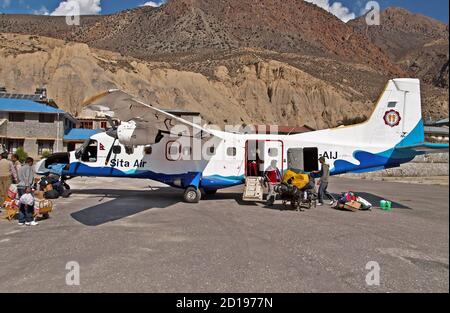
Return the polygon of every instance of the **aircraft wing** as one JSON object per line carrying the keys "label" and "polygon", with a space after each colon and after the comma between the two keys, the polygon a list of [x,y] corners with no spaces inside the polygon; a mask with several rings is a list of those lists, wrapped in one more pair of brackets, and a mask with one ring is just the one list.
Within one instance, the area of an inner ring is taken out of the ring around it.
{"label": "aircraft wing", "polygon": [[120,90],[110,90],[100,94],[89,99],[84,102],[83,106],[88,109],[102,114],[108,117],[114,118],[124,122],[128,122],[133,121],[140,128],[146,128],[153,131],[157,131],[170,132],[175,125],[180,124],[193,128],[199,133],[207,133],[211,135],[212,133],[199,125],[192,123],[181,118],[150,105],[144,103],[130,95]]}

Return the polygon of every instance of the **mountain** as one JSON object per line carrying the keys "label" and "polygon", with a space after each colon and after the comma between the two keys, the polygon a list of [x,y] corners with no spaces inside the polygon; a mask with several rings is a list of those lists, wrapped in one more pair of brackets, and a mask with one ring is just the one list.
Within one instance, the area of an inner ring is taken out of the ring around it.
{"label": "mountain", "polygon": [[399,8],[387,8],[381,15],[381,26],[367,26],[364,16],[350,22],[349,24],[359,30],[361,34],[366,35],[372,42],[380,47],[389,55],[392,60],[400,66],[412,76],[420,77],[424,82],[440,87],[448,88],[449,41],[448,39],[449,33],[448,25],[428,17],[418,14],[414,14],[406,10]]}
{"label": "mountain", "polygon": [[[198,111],[210,121],[222,125],[228,123],[275,123],[285,125],[307,124],[317,128],[336,126],[344,122],[359,121],[368,117],[380,92],[389,78],[408,76],[409,69],[385,47],[361,30],[356,22],[346,24],[327,12],[310,3],[294,0],[226,0],[172,0],[159,8],[143,7],[106,16],[92,16],[82,17],[80,26],[67,26],[63,17],[16,15],[0,15],[0,63],[7,65],[0,68],[0,84],[6,84],[8,89],[29,93],[37,85],[46,84],[50,93],[66,109],[78,114],[83,99],[107,88],[121,88],[161,107],[180,108]],[[448,115],[448,99],[443,99],[445,88],[438,88],[430,83],[424,86],[424,115],[436,118]]]}
{"label": "mountain", "polygon": [[206,54],[218,51],[231,51],[244,48],[254,48],[271,51],[299,53],[311,55],[330,55],[359,61],[370,64],[379,69],[389,73],[396,70],[389,59],[377,46],[366,40],[342,21],[318,7],[307,2],[294,0],[229,0],[225,1],[209,0],[173,0],[158,8],[142,7],[108,16],[84,17],[79,28],[65,25],[65,18],[16,16],[12,15],[3,16],[0,22],[0,30],[5,33],[9,32],[47,36],[65,40],[85,43],[93,47],[108,50],[143,59],[165,56],[171,58],[175,55],[191,54],[195,53]]}

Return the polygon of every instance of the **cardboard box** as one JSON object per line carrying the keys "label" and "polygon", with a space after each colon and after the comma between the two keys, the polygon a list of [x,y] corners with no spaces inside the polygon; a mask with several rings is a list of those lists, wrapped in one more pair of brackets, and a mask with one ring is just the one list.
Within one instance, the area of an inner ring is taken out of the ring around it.
{"label": "cardboard box", "polygon": [[349,210],[354,212],[360,210],[362,205],[358,202],[356,201],[352,201],[345,204],[344,207],[345,210]]}

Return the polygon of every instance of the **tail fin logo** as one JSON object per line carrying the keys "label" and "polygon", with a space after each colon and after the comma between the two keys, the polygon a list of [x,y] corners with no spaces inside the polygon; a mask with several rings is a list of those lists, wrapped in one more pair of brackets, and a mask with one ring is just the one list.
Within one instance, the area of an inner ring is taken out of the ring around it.
{"label": "tail fin logo", "polygon": [[399,112],[394,110],[390,110],[385,113],[384,118],[385,124],[391,127],[395,127],[399,125],[401,120],[401,117]]}

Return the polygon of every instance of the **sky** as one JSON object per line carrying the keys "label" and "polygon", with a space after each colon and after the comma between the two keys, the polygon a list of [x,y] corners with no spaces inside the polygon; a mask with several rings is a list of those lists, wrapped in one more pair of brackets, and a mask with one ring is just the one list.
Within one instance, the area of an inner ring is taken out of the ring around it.
{"label": "sky", "polygon": [[[50,15],[63,15],[74,6],[69,3],[72,1],[79,3],[81,14],[109,14],[127,9],[145,5],[158,6],[165,0],[155,0],[151,1],[145,0],[47,0],[0,0],[0,13],[7,13],[43,14]],[[449,20],[449,0],[431,0],[427,1],[421,0],[377,0],[382,10],[383,9],[390,6],[396,6],[405,8],[415,13],[423,14],[435,18],[447,24]],[[346,22],[347,21],[363,14],[368,0],[297,0],[312,2],[330,12]]]}

